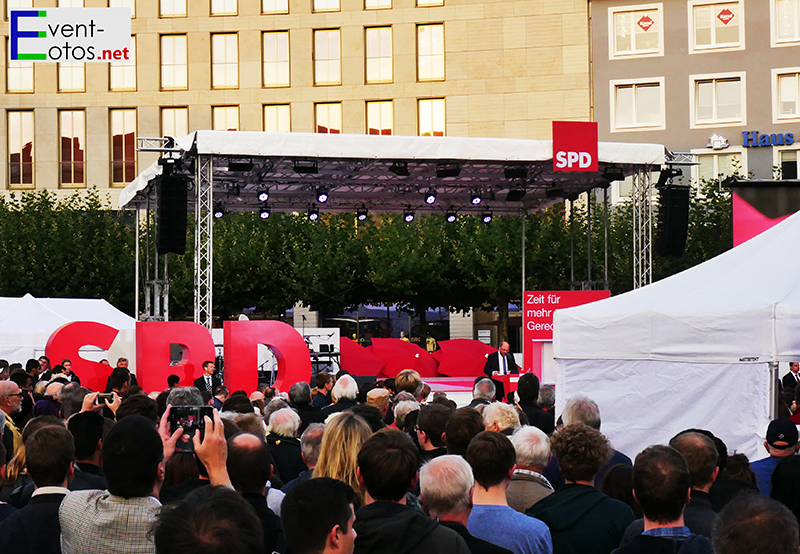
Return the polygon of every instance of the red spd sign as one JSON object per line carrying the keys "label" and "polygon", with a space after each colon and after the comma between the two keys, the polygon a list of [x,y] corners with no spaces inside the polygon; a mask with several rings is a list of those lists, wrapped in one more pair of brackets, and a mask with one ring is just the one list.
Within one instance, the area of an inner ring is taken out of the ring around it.
{"label": "red spd sign", "polygon": [[553,341],[553,310],[578,306],[610,297],[610,291],[604,290],[597,291],[531,291],[525,292],[523,308],[523,320],[525,341]]}
{"label": "red spd sign", "polygon": [[594,172],[598,171],[598,128],[596,122],[579,122],[553,121],[552,127],[553,143],[553,171],[567,171]]}

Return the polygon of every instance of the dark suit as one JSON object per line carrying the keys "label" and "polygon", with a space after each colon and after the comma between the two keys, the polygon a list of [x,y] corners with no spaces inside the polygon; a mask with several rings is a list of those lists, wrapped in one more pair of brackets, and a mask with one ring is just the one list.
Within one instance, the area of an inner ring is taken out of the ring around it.
{"label": "dark suit", "polygon": [[[795,378],[793,373],[791,371],[782,377],[782,388],[791,388],[793,391],[799,384]],[[800,372],[797,374],[800,375]]]}
{"label": "dark suit", "polygon": [[266,498],[263,494],[249,493],[242,493],[242,497],[253,507],[262,525],[265,553],[270,553],[276,550],[283,552],[285,547],[280,519],[268,506]]}
{"label": "dark suit", "polygon": [[60,539],[59,506],[66,495],[55,493],[53,494],[43,494],[32,498],[26,507],[7,517],[0,527],[0,552],[20,554],[34,553],[39,554],[61,554]]}
{"label": "dark suit", "polygon": [[[207,391],[205,377],[204,375],[194,380],[193,386],[201,391]],[[211,378],[212,384],[212,390],[208,392],[213,393],[217,388],[223,384],[220,378],[217,374],[213,374]]]}
{"label": "dark suit", "polygon": [[444,521],[439,521],[440,525],[451,529],[457,532],[466,542],[471,554],[511,554],[511,551],[484,540],[475,537],[469,533],[466,527],[456,522]]}
{"label": "dark suit", "polygon": [[[493,372],[498,372],[502,374],[502,368],[500,360],[501,356],[499,352],[489,354],[484,368],[484,372],[494,383],[496,387],[496,401],[502,401],[505,397],[504,384],[498,380],[492,379]],[[506,362],[508,374],[519,374],[519,369],[514,360],[514,359],[510,352],[506,357]]]}
{"label": "dark suit", "polygon": [[524,405],[520,403],[519,407],[520,407],[527,417],[529,424],[538,428],[548,435],[553,434],[555,427],[554,416],[535,405]]}
{"label": "dark suit", "polygon": [[298,477],[300,473],[308,469],[302,458],[300,441],[293,437],[286,437],[272,433],[267,436],[267,442],[270,453],[276,463],[274,469],[284,484]]}

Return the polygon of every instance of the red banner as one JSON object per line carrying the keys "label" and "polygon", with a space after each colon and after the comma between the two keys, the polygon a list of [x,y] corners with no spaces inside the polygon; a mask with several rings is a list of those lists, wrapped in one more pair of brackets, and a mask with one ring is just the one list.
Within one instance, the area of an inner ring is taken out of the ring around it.
{"label": "red banner", "polygon": [[598,160],[598,129],[597,122],[552,121],[553,147],[553,171],[562,171],[595,172],[599,171]]}

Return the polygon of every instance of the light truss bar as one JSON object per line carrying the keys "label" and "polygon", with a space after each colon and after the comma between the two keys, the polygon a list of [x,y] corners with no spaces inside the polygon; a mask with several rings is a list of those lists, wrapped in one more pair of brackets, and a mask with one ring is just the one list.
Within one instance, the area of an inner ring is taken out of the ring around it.
{"label": "light truss bar", "polygon": [[204,326],[210,330],[212,325],[213,243],[213,165],[211,156],[197,156],[197,170],[195,184],[195,238],[194,261],[195,290],[194,321]]}
{"label": "light truss bar", "polygon": [[633,288],[637,289],[652,283],[652,218],[653,210],[651,172],[649,167],[644,167],[633,175],[632,205],[633,217]]}
{"label": "light truss bar", "polygon": [[137,137],[137,151],[144,152],[181,152],[180,148],[166,146],[173,140],[169,137]]}

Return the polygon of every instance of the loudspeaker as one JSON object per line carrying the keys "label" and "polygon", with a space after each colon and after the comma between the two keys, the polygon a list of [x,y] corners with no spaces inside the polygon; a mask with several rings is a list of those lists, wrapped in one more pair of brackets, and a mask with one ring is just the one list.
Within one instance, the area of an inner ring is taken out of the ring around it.
{"label": "loudspeaker", "polygon": [[681,185],[668,185],[659,189],[659,202],[657,234],[654,246],[657,253],[663,257],[671,256],[678,257],[682,255],[686,245],[688,231],[690,196],[691,190],[689,186]]}
{"label": "loudspeaker", "polygon": [[170,253],[181,255],[185,254],[186,246],[187,220],[187,206],[188,188],[185,178],[177,176],[159,176],[157,180],[158,198],[156,216],[156,250],[159,255]]}

